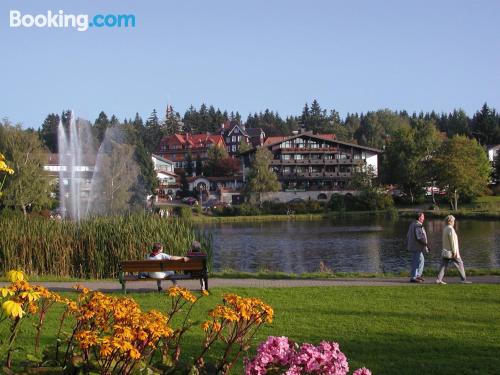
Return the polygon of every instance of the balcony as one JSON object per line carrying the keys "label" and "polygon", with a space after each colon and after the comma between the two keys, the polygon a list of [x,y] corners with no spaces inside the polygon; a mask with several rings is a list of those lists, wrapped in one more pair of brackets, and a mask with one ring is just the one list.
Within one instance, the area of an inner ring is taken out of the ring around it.
{"label": "balcony", "polygon": [[317,148],[299,147],[293,147],[281,148],[277,147],[279,148],[273,148],[273,150],[280,150],[284,153],[295,153],[299,152],[308,153],[314,153],[321,152],[319,153],[330,152],[338,152],[338,148],[334,147],[321,147]]}
{"label": "balcony", "polygon": [[283,173],[278,176],[284,179],[317,179],[338,179],[351,178],[353,173],[347,172],[286,172],[288,173]]}
{"label": "balcony", "polygon": [[271,160],[270,165],[274,166],[285,165],[364,165],[365,161],[362,159],[355,159],[357,160],[349,159],[294,159],[284,160],[274,159],[276,160]]}

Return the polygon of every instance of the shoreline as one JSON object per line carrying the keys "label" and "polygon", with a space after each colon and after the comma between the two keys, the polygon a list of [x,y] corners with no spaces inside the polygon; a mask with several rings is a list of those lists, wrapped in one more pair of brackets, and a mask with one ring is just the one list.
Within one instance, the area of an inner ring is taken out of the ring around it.
{"label": "shoreline", "polygon": [[443,218],[451,214],[458,218],[463,218],[477,220],[483,220],[500,219],[500,212],[496,211],[476,211],[460,210],[456,211],[446,210],[422,210],[418,208],[400,208],[392,210],[362,211],[347,211],[341,212],[333,211],[325,213],[300,214],[288,215],[265,215],[243,216],[192,216],[193,223],[200,224],[238,223],[251,222],[286,221],[318,221],[345,217],[348,216],[379,216],[384,215],[400,217],[404,218],[413,217],[417,211],[423,211],[428,218]]}

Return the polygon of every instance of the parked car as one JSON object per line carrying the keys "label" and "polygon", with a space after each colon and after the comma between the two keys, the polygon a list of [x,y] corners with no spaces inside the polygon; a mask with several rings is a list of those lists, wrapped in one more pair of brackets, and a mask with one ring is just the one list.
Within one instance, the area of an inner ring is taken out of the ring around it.
{"label": "parked car", "polygon": [[182,199],[182,202],[189,205],[193,205],[198,204],[198,202],[196,198],[192,197],[186,197]]}
{"label": "parked car", "polygon": [[219,208],[230,207],[230,204],[225,202],[219,201],[215,199],[210,199],[210,200],[203,204],[204,208],[208,210],[209,209],[215,209]]}
{"label": "parked car", "polygon": [[292,204],[303,203],[305,202],[304,199],[300,198],[295,198],[291,200],[287,203]]}

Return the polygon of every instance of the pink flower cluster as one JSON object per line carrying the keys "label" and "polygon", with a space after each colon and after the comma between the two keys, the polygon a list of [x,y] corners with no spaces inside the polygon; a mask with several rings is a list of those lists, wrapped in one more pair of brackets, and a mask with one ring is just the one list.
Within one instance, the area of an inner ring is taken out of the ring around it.
{"label": "pink flower cluster", "polygon": [[[278,337],[270,336],[267,341],[263,343],[258,347],[256,356],[252,361],[245,360],[245,375],[252,375],[276,374],[295,375],[309,374],[314,375],[346,375],[349,370],[347,359],[345,355],[341,352],[337,343],[323,341],[317,346],[308,343],[304,343],[299,347],[286,337]],[[371,375],[370,370],[363,368],[355,371],[353,375]]]}

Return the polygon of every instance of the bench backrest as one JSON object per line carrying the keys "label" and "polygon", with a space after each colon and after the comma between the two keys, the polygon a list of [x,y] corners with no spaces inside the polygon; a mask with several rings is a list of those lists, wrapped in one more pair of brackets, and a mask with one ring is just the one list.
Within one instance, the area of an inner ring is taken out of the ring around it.
{"label": "bench backrest", "polygon": [[120,269],[124,272],[147,272],[170,271],[202,271],[206,269],[206,257],[197,257],[195,258],[191,258],[187,261],[179,260],[134,260],[120,261]]}

